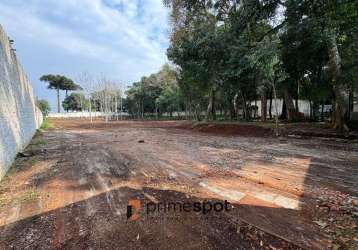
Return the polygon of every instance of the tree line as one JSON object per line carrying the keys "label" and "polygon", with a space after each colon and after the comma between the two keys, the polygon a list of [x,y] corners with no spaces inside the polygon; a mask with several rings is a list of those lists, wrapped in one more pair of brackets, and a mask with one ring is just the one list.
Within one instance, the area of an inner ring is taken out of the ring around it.
{"label": "tree line", "polygon": [[183,98],[177,82],[177,72],[171,68],[168,64],[165,64],[160,71],[147,77],[142,77],[140,81],[133,83],[126,92],[126,97],[124,105],[127,112],[134,118],[138,118],[142,119],[146,117],[151,117],[158,120],[163,114],[167,114],[167,116],[172,117],[174,112],[179,112],[184,110],[183,105]]}
{"label": "tree line", "polygon": [[[107,121],[114,115],[118,117],[123,112],[123,95],[122,84],[118,81],[110,79],[104,75],[95,77],[88,73],[84,72],[77,77],[76,82],[66,76],[60,75],[53,75],[51,74],[42,76],[40,79],[48,84],[47,88],[56,90],[57,94],[57,112],[60,113],[60,91],[63,90],[67,93],[62,103],[62,107],[66,112],[73,111],[88,111],[92,120],[91,113],[94,111],[103,113],[106,120]],[[48,102],[41,100],[37,104],[46,116],[49,113],[50,109]],[[69,91],[75,91],[74,93],[68,94]]]}
{"label": "tree line", "polygon": [[171,69],[167,64],[164,72],[171,71],[170,78],[163,77],[163,68],[159,73],[144,77],[127,91],[126,105],[131,113],[141,117],[146,113],[159,115],[164,112],[185,111],[193,117],[197,117],[205,110],[207,120],[215,120],[219,110],[233,119],[237,118],[240,110],[243,119],[250,120],[255,112],[252,102],[260,99],[262,104],[260,117],[263,121],[272,116],[272,100],[283,98],[283,106],[273,108],[282,110],[281,120],[296,121],[302,119],[297,100],[307,100],[310,105],[310,119],[315,120],[322,119],[324,105],[331,105],[330,119],[334,128],[347,130],[352,115],[354,95],[357,85],[358,73],[358,1],[346,0],[199,0],[164,0],[164,4],[170,9],[171,22],[171,37],[167,55],[172,64]]}
{"label": "tree line", "polygon": [[[164,115],[171,117],[176,113],[187,118],[215,120],[219,114],[224,119],[241,119],[250,120],[259,116],[263,122],[267,119],[298,121],[304,118],[299,108],[299,100],[304,100],[309,103],[310,109],[309,119],[314,121],[325,120],[326,114],[335,129],[348,130],[352,119],[353,105],[357,91],[358,75],[358,1],[347,0],[165,0],[164,4],[170,11],[171,36],[167,54],[170,64],[165,64],[160,71],[132,84],[126,92],[105,78],[95,80],[85,74],[79,82],[97,86],[83,90],[88,108],[108,113],[119,110],[128,112],[132,117],[143,118],[150,116],[157,119]],[[68,100],[68,106],[79,102],[83,97],[77,95]],[[59,91],[65,88],[49,82],[49,87]],[[261,101],[261,114],[257,113],[256,101]],[[279,99],[283,100],[279,107],[276,101]],[[330,107],[328,115],[324,107]]]}

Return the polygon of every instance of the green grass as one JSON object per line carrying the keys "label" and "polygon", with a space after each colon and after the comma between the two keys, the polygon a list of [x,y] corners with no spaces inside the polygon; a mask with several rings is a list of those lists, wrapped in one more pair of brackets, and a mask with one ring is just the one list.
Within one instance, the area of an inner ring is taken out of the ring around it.
{"label": "green grass", "polygon": [[45,117],[41,126],[37,131],[37,135],[41,135],[43,132],[45,130],[53,128],[53,124],[46,118]]}
{"label": "green grass", "polygon": [[35,140],[35,141],[31,143],[31,145],[36,146],[38,146],[47,145],[47,141],[43,139],[39,139]]}
{"label": "green grass", "polygon": [[39,194],[35,188],[31,187],[29,188],[17,199],[21,202],[33,201],[39,198],[40,195]]}
{"label": "green grass", "polygon": [[32,159],[31,162],[32,167],[34,165],[38,162],[36,159]]}
{"label": "green grass", "polygon": [[54,125],[50,123],[50,121],[46,118],[45,118],[42,124],[40,129],[44,130],[47,129],[54,127],[52,126]]}
{"label": "green grass", "polygon": [[0,207],[1,207],[5,206],[8,202],[6,198],[1,196],[0,194]]}

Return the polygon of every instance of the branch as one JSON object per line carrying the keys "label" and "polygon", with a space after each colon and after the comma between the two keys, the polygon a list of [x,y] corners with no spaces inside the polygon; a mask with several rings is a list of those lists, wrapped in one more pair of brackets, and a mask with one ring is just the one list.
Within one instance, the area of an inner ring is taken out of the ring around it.
{"label": "branch", "polygon": [[256,41],[259,42],[260,42],[268,35],[279,30],[281,28],[286,24],[287,20],[284,20],[282,23],[273,28],[267,32],[261,37]]}

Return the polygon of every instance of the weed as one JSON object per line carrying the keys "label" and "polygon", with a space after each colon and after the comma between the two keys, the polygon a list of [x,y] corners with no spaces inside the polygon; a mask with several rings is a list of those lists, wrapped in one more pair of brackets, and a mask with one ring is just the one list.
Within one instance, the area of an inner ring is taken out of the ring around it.
{"label": "weed", "polygon": [[0,185],[0,207],[1,207],[7,204],[8,203],[8,199],[4,195],[7,190],[8,192],[10,180],[7,175],[1,180]]}
{"label": "weed", "polygon": [[38,161],[36,159],[32,159],[31,161],[31,165],[34,166]]}
{"label": "weed", "polygon": [[0,194],[1,194],[7,190],[9,182],[9,178],[5,176],[1,181],[0,184]]}
{"label": "weed", "polygon": [[39,198],[39,194],[35,188],[31,187],[27,189],[19,198],[19,200],[20,202],[33,201]]}
{"label": "weed", "polygon": [[1,207],[5,206],[8,202],[6,198],[1,196],[0,197],[0,207]]}
{"label": "weed", "polygon": [[36,140],[30,144],[34,146],[40,146],[48,144],[47,143],[47,141],[43,139],[38,139]]}
{"label": "weed", "polygon": [[45,118],[40,128],[40,130],[44,130],[52,128],[53,126],[49,121],[47,118]]}
{"label": "weed", "polygon": [[45,130],[53,128],[53,124],[49,122],[49,121],[46,117],[43,121],[43,122],[40,128],[38,130],[37,128],[36,135],[34,136],[38,136],[42,135]]}

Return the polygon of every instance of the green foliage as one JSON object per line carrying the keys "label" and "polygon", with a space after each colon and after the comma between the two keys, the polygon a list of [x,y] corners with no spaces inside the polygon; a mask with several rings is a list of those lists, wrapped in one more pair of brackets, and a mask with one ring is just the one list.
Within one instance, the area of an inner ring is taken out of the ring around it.
{"label": "green foliage", "polygon": [[51,110],[51,108],[47,100],[38,100],[37,103],[38,108],[40,109],[44,117],[46,117],[49,113]]}
{"label": "green foliage", "polygon": [[[320,104],[345,105],[342,101],[338,103],[341,93],[337,92],[333,93],[337,86],[344,86],[344,90],[352,92],[357,86],[358,80],[358,2],[349,0],[341,1],[330,0],[324,1],[292,0],[265,0],[261,1],[251,0],[242,1],[230,0],[166,0],[164,5],[171,9],[172,28],[171,43],[167,53],[169,59],[178,66],[178,84],[182,98],[189,107],[199,107],[200,111],[204,109],[207,102],[223,109],[237,112],[238,107],[248,113],[252,102],[272,91],[273,86],[277,87],[278,98],[285,98],[286,102],[291,102],[286,108],[292,110],[292,98],[308,100],[313,108]],[[332,58],[332,44],[338,47],[336,62]],[[276,15],[279,10],[284,11],[284,15]]]}
{"label": "green foliage", "polygon": [[48,88],[50,89],[69,90],[79,90],[82,88],[81,87],[73,82],[73,80],[61,75],[54,75],[50,74],[48,75],[43,75],[40,79],[40,80],[48,83]]}
{"label": "green foliage", "polygon": [[146,113],[158,116],[166,111],[170,113],[181,108],[179,89],[176,78],[176,72],[168,65],[164,65],[158,73],[150,75],[149,77],[142,77],[141,81],[134,83],[126,92],[127,97],[124,103],[126,110],[132,115],[143,118]]}
{"label": "green foliage", "polygon": [[17,201],[21,203],[22,202],[29,202],[34,201],[40,198],[40,195],[36,188],[32,187],[28,187],[17,199]]}
{"label": "green foliage", "polygon": [[89,103],[88,99],[86,99],[84,95],[79,93],[71,93],[71,95],[67,96],[62,103],[64,110],[69,111],[82,111],[88,109],[89,105]]}
{"label": "green foliage", "polygon": [[66,92],[66,98],[68,95],[68,91],[77,90],[82,90],[81,86],[80,86],[76,84],[70,79],[64,76],[60,75],[54,75],[50,74],[48,75],[43,75],[40,79],[40,80],[48,83],[48,88],[51,89],[55,89],[57,92],[57,111],[59,114],[60,110],[60,90],[65,90]]}
{"label": "green foliage", "polygon": [[43,122],[40,128],[40,133],[43,129],[44,130],[54,127],[53,126],[48,119],[49,118],[44,118]]}
{"label": "green foliage", "polygon": [[159,108],[160,112],[166,112],[171,114],[175,111],[181,110],[180,109],[180,99],[179,90],[178,86],[174,85],[167,85],[166,87],[165,85],[159,96],[156,100],[156,103]]}

